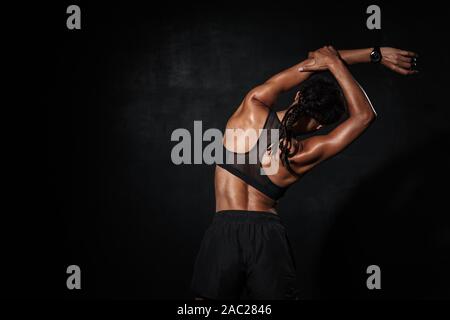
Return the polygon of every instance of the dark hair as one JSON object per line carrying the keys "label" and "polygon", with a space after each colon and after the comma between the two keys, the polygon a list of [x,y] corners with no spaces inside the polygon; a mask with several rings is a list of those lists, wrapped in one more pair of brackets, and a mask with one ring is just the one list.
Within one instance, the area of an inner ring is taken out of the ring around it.
{"label": "dark hair", "polygon": [[345,100],[341,89],[337,82],[330,72],[323,72],[315,73],[301,84],[299,88],[300,94],[299,103],[292,106],[286,111],[281,124],[280,133],[280,143],[279,145],[281,152],[280,156],[283,164],[292,172],[292,170],[289,165],[289,158],[293,156],[297,151],[290,153],[289,151],[292,145],[293,131],[294,124],[303,116],[308,116],[314,119],[323,125],[328,125],[338,122],[345,111]]}

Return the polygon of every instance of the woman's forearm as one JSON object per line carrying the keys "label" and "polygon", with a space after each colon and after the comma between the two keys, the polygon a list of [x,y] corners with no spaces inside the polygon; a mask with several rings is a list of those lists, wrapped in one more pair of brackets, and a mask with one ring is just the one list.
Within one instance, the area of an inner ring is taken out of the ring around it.
{"label": "woman's forearm", "polygon": [[370,53],[372,52],[373,48],[367,48],[363,49],[343,50],[338,50],[339,54],[344,61],[348,64],[367,63],[371,62],[370,57]]}
{"label": "woman's forearm", "polygon": [[[308,62],[308,59],[301,62],[277,74],[270,78],[267,82],[278,82],[280,87],[280,91],[286,91],[294,87],[309,77],[311,73],[306,72],[301,74],[298,73],[298,69]],[[365,49],[339,50],[339,55],[347,64],[368,63],[370,62],[370,53],[372,52],[372,48],[367,48]]]}
{"label": "woman's forearm", "polygon": [[308,62],[308,60],[304,60],[299,63],[295,65],[276,74],[266,81],[266,83],[273,83],[277,87],[280,92],[285,92],[295,87],[308,78],[312,73],[308,72],[300,73],[299,74],[298,69]]}

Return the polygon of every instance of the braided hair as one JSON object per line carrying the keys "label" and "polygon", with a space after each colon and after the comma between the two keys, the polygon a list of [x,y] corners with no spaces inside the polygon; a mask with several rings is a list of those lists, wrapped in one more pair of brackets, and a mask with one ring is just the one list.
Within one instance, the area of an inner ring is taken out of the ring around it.
{"label": "braided hair", "polygon": [[314,74],[300,85],[299,89],[300,95],[299,102],[288,108],[281,123],[280,132],[280,140],[279,147],[281,152],[280,157],[282,162],[292,174],[293,172],[289,164],[289,158],[296,154],[298,150],[298,146],[294,145],[294,150],[290,151],[293,145],[292,141],[295,137],[294,126],[300,118],[307,116],[312,118],[323,125],[329,125],[337,122],[345,111],[345,102],[342,91],[340,87],[332,75],[327,71]]}

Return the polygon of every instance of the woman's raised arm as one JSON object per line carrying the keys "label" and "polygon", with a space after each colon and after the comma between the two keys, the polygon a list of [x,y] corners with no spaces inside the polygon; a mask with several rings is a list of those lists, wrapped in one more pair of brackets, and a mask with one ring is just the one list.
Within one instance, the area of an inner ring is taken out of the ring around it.
{"label": "woman's raised arm", "polygon": [[335,77],[343,91],[347,104],[349,116],[348,118],[328,134],[313,137],[305,139],[301,142],[302,147],[298,153],[290,159],[293,169],[299,174],[303,174],[322,161],[331,157],[341,151],[361,135],[375,118],[376,114],[367,96],[351,74],[335,50],[331,47],[325,47],[316,51],[311,55],[310,62],[304,65],[299,71],[303,72],[318,71],[328,69]]}
{"label": "woman's raised arm", "polygon": [[[416,70],[417,64],[417,59],[418,55],[414,52],[390,47],[389,47],[381,47],[380,50],[382,58],[380,63],[386,67],[397,73],[405,75],[413,74],[419,72]],[[348,64],[369,63],[371,62],[370,55],[374,48],[367,48],[365,49],[341,50],[338,51],[341,58]]]}
{"label": "woman's raised arm", "polygon": [[299,69],[309,61],[305,60],[273,76],[262,84],[255,87],[246,95],[245,102],[252,104],[253,103],[261,104],[267,107],[272,107],[280,94],[289,90],[299,85],[303,81],[307,79],[312,74],[309,72],[298,72]]}

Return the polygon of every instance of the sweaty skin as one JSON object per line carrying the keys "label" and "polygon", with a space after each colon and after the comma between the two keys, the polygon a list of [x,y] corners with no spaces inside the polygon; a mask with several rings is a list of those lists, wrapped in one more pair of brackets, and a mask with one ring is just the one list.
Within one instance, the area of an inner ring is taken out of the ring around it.
{"label": "sweaty skin", "polygon": [[[305,139],[292,141],[299,146],[297,153],[291,159],[291,167],[298,176],[292,175],[275,154],[271,157],[266,153],[264,166],[269,166],[272,161],[279,161],[279,168],[276,174],[268,176],[272,182],[281,187],[286,187],[296,182],[305,174],[321,162],[334,156],[345,148],[365,131],[375,118],[376,114],[364,91],[354,79],[346,66],[350,64],[370,62],[370,53],[372,49],[344,50],[337,52],[330,45],[310,53],[307,59],[277,74],[262,84],[252,89],[245,97],[237,109],[227,122],[226,129],[252,129],[257,130],[262,128],[269,112],[269,108],[273,107],[279,95],[297,86],[311,75],[313,71],[329,70],[337,80],[343,91],[347,104],[348,118],[328,134],[324,135],[318,135]],[[215,171],[215,187],[216,211],[227,210],[238,210],[261,211],[276,213],[276,202],[242,180],[217,165]],[[412,52],[385,47],[381,49],[383,57],[382,64],[395,72],[405,75],[413,74],[418,71],[409,70],[416,54]],[[241,153],[249,151],[257,142],[256,137],[240,135],[233,145],[224,139],[224,145],[228,150]],[[300,132],[310,132],[318,129],[322,126],[313,119],[301,119],[296,125],[296,129]],[[277,112],[278,117],[281,122],[287,109]],[[295,102],[299,98],[298,93]]]}

